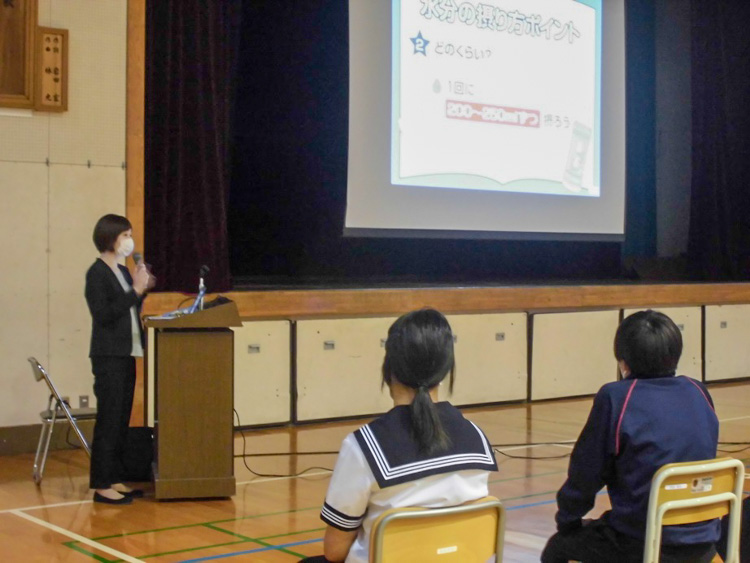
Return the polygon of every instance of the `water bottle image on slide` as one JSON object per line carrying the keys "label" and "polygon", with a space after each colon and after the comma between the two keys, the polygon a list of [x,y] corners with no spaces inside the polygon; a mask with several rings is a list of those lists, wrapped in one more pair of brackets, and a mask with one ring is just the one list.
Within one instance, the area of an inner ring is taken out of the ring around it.
{"label": "water bottle image on slide", "polygon": [[575,192],[580,192],[586,190],[583,186],[583,179],[584,169],[592,132],[590,128],[578,122],[575,122],[572,129],[572,134],[569,152],[565,170],[563,177],[563,184],[566,189]]}

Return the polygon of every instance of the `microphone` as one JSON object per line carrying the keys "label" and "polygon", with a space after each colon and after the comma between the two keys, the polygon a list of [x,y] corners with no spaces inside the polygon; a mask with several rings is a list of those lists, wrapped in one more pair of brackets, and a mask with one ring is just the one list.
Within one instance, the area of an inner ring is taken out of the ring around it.
{"label": "microphone", "polygon": [[137,267],[139,265],[143,262],[143,255],[139,252],[134,252],[132,256],[133,256],[133,260]]}

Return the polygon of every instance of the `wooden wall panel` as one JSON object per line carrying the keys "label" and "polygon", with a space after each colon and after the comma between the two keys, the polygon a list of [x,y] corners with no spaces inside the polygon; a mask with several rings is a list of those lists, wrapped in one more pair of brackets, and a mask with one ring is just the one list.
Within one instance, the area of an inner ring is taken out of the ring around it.
{"label": "wooden wall panel", "polygon": [[77,408],[79,395],[89,395],[91,407],[95,405],[93,382],[88,354],[90,342],[91,319],[84,296],[85,273],[99,254],[92,241],[93,228],[97,220],[106,213],[124,213],[123,195],[125,186],[124,171],[116,167],[93,167],[54,165],[49,167],[50,206],[49,227],[50,297],[50,317],[57,320],[50,327],[50,368],[60,386],[73,400],[73,406]]}
{"label": "wooden wall panel", "polygon": [[133,227],[133,234],[141,243],[140,249],[145,247],[144,213],[145,155],[145,52],[146,42],[145,31],[146,9],[145,0],[127,0],[127,43],[126,124],[127,199],[126,203],[127,215]]}
{"label": "wooden wall panel", "polygon": [[37,0],[16,0],[12,2],[4,0],[0,8],[0,64],[0,107],[29,108],[33,107],[34,99],[35,32],[37,24]]}
{"label": "wooden wall panel", "polygon": [[297,322],[297,345],[296,366],[297,388],[297,417],[300,421],[381,413],[391,409],[392,403],[387,388],[381,389],[381,372],[384,350],[383,341],[394,318],[371,318],[367,319],[307,320]]}
{"label": "wooden wall panel", "polygon": [[[147,347],[144,364],[144,372],[141,377],[143,382],[143,395],[136,394],[134,403],[138,403],[143,413],[144,423],[147,426],[153,427],[155,418],[155,406],[154,402],[155,392],[155,343],[156,333],[154,328],[148,328],[146,337],[147,343]],[[133,423],[131,418],[131,425],[138,425]]]}
{"label": "wooden wall panel", "polygon": [[456,377],[453,396],[447,393],[447,381],[440,389],[440,398],[448,400],[456,405],[464,405],[522,400],[526,399],[528,374],[527,365],[527,315],[523,313],[504,314],[452,315],[448,317],[455,336]]}
{"label": "wooden wall panel", "polygon": [[48,149],[49,127],[50,118],[48,114],[32,114],[31,110],[8,110],[0,108],[0,156],[0,161],[34,163],[45,163],[48,156]]}
{"label": "wooden wall panel", "polygon": [[260,321],[243,323],[242,328],[234,328],[234,407],[239,417],[239,426],[245,426],[289,422],[291,418],[290,389],[291,367],[291,327],[289,321]]}
{"label": "wooden wall panel", "polygon": [[70,33],[69,59],[70,75],[68,113],[51,115],[50,136],[50,159],[53,163],[102,165],[121,167],[125,160],[126,40],[127,22],[126,3],[118,0],[52,0],[51,26],[68,29]]}
{"label": "wooden wall panel", "polygon": [[2,318],[0,325],[0,355],[3,359],[3,391],[0,395],[0,427],[40,423],[38,413],[45,407],[48,392],[44,384],[35,383],[26,357],[35,356],[42,364],[47,365],[49,330],[48,317],[47,190],[47,167],[42,164],[0,162],[0,192],[7,204],[0,207],[0,239],[4,241],[2,255],[3,268],[0,307]]}
{"label": "wooden wall panel", "polygon": [[[344,317],[395,315],[427,306],[434,307],[447,314],[537,311],[625,308],[692,306],[707,304],[735,304],[750,303],[750,283],[716,284],[659,284],[548,286],[516,286],[467,288],[377,289],[238,291],[223,294],[237,302],[241,317],[249,319]],[[158,314],[175,309],[185,296],[179,293],[154,293],[147,301],[147,314]]]}
{"label": "wooden wall panel", "polygon": [[750,377],[750,305],[737,305],[735,306],[713,306],[705,308],[705,377],[707,382],[729,379],[745,378]]}
{"label": "wooden wall panel", "polygon": [[535,400],[577,396],[596,393],[603,384],[617,379],[617,365],[613,353],[613,341],[619,320],[619,311],[601,311],[541,314],[532,315],[532,324],[531,399]]}

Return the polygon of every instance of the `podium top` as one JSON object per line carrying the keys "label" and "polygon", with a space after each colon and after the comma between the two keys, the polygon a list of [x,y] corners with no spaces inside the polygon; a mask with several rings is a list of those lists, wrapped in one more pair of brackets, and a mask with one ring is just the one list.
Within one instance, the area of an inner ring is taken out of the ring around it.
{"label": "podium top", "polygon": [[236,303],[230,302],[224,304],[201,310],[191,314],[183,314],[169,313],[164,315],[148,317],[145,319],[144,323],[147,328],[168,328],[172,329],[191,328],[217,328],[238,327],[242,326]]}

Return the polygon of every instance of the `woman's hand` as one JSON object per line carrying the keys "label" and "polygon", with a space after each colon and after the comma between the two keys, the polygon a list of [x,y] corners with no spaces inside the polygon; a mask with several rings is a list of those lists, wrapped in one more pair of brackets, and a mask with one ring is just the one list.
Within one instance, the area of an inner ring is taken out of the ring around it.
{"label": "woman's hand", "polygon": [[143,294],[154,286],[156,280],[150,274],[145,264],[139,263],[135,270],[133,278],[133,289],[139,296]]}
{"label": "woman's hand", "polygon": [[153,275],[150,269],[150,265],[146,264],[142,262],[141,265],[145,268],[147,272],[149,277],[148,278],[147,291],[150,291],[155,285],[157,280],[156,276]]}

